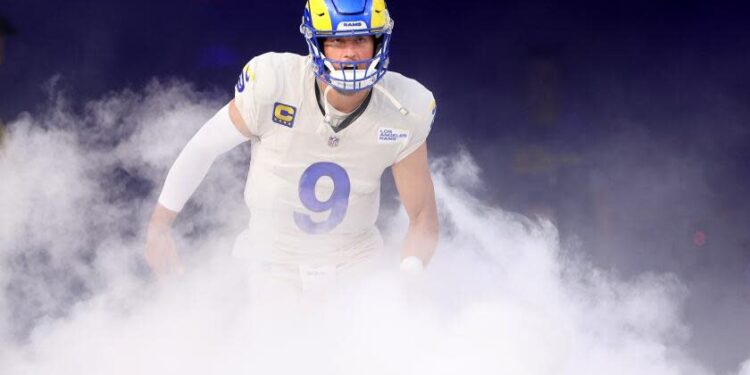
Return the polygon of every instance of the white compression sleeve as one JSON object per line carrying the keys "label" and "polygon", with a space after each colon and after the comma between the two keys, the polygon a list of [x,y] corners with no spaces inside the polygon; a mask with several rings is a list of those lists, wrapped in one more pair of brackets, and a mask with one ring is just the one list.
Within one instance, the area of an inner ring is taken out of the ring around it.
{"label": "white compression sleeve", "polygon": [[249,140],[236,129],[229,115],[229,104],[218,111],[216,115],[206,122],[187,144],[181,152],[172,166],[167,176],[158,201],[161,205],[175,212],[181,211],[184,205],[197,188],[207,173],[211,165],[217,157],[244,142]]}

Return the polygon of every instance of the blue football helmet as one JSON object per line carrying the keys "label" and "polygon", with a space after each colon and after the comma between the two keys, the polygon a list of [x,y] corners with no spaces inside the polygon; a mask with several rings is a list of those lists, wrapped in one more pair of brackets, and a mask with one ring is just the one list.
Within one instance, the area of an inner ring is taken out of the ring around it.
{"label": "blue football helmet", "polygon": [[[331,86],[342,91],[358,91],[370,88],[382,78],[386,73],[389,61],[390,38],[394,23],[390,17],[384,0],[308,0],[306,6],[300,29],[306,40],[311,57],[315,75]],[[372,58],[359,61],[340,61],[327,58],[323,53],[323,38],[359,36],[372,34],[375,38],[375,52]],[[351,66],[355,69],[335,69],[342,66]]]}

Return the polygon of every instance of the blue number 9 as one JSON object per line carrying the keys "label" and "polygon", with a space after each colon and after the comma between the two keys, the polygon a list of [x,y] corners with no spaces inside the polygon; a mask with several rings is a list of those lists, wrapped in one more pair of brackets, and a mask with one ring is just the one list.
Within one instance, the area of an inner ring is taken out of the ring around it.
{"label": "blue number 9", "polygon": [[[294,219],[297,226],[304,231],[311,234],[322,234],[330,231],[343,221],[348,207],[351,185],[347,172],[339,165],[329,162],[319,162],[313,164],[304,171],[299,183],[299,195],[301,203],[309,210],[317,213],[330,211],[330,216],[323,222],[314,222],[309,215],[304,213],[294,212]],[[330,197],[325,201],[319,201],[315,194],[315,186],[321,177],[330,177],[333,182],[333,191]]]}

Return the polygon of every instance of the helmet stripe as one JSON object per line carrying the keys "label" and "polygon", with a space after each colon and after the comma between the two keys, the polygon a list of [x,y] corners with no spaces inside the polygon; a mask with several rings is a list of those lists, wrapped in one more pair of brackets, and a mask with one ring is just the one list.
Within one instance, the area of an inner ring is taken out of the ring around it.
{"label": "helmet stripe", "polygon": [[308,5],[310,10],[310,14],[312,21],[313,28],[317,31],[329,32],[333,31],[331,16],[330,12],[324,0],[309,0]]}

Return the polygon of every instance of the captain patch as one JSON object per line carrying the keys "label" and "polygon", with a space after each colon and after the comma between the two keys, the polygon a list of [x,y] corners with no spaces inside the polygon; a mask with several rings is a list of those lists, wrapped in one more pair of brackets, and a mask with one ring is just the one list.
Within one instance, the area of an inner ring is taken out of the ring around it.
{"label": "captain patch", "polygon": [[409,132],[406,130],[397,129],[389,128],[379,128],[378,133],[378,143],[387,143],[406,142],[409,136]]}
{"label": "captain patch", "polygon": [[294,121],[296,114],[296,108],[292,106],[277,102],[275,103],[272,120],[274,122],[287,127],[293,127]]}

